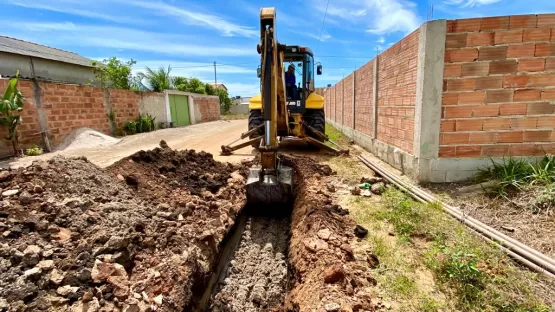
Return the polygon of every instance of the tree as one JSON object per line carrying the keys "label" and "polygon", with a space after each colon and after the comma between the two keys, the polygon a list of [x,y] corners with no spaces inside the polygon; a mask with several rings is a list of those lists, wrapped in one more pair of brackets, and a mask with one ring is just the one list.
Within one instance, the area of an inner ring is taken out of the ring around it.
{"label": "tree", "polygon": [[21,92],[17,88],[19,73],[18,71],[15,78],[11,79],[4,93],[0,106],[0,125],[6,126],[8,129],[8,135],[6,139],[12,142],[14,153],[18,156],[23,153],[19,147],[17,128],[19,125],[21,120],[21,116],[13,114],[16,112],[21,112],[23,109],[23,102],[24,98]]}
{"label": "tree", "polygon": [[146,73],[139,73],[138,77],[147,81],[148,86],[144,86],[148,89],[155,92],[161,92],[165,90],[171,89],[172,84],[172,80],[170,76],[171,66],[168,66],[167,70],[161,66],[158,70],[153,70],[146,66]]}
{"label": "tree", "polygon": [[189,81],[188,87],[188,92],[190,92],[202,94],[206,94],[205,85],[204,83],[197,78],[190,78]]}
{"label": "tree", "polygon": [[111,57],[100,62],[95,61],[91,62],[94,67],[93,71],[97,80],[101,83],[102,87],[122,89],[131,89],[133,76],[132,78],[131,67],[137,62],[133,60],[123,62],[115,57]]}
{"label": "tree", "polygon": [[231,99],[228,94],[227,90],[219,88],[217,88],[216,91],[220,101],[220,106],[223,110],[225,114],[226,113],[229,111],[231,104]]}
{"label": "tree", "polygon": [[188,88],[188,79],[184,77],[180,76],[176,76],[172,78],[172,82],[173,88],[175,88],[177,90],[186,92]]}
{"label": "tree", "polygon": [[207,95],[217,95],[216,89],[211,85],[212,84],[207,83],[205,85],[205,90]]}

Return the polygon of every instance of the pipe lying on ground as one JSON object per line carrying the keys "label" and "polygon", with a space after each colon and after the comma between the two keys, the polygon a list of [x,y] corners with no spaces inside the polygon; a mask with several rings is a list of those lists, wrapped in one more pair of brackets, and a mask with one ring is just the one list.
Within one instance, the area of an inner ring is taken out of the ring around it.
{"label": "pipe lying on ground", "polygon": [[447,213],[458,220],[492,241],[508,254],[527,267],[533,270],[544,274],[555,279],[555,260],[524,244],[494,229],[471,217],[466,215],[458,209],[440,201],[432,195],[415,186],[402,181],[399,177],[376,164],[371,162],[362,156],[357,156],[360,161],[395,185],[413,196],[417,200],[424,203],[438,202]]}

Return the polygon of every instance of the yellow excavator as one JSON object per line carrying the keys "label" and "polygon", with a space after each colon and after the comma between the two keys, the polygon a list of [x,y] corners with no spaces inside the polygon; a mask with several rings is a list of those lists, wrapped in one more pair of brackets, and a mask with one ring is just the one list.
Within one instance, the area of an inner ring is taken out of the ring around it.
{"label": "yellow excavator", "polygon": [[[240,138],[228,145],[222,146],[222,155],[230,155],[236,150],[249,146],[257,148],[260,154],[260,167],[250,168],[247,184],[247,204],[288,204],[292,198],[293,170],[281,164],[278,152],[287,141],[302,141],[318,148],[337,154],[349,152],[328,139],[325,132],[324,98],[314,92],[314,67],[319,76],[322,72],[322,64],[314,64],[314,55],[308,47],[284,45],[278,42],[276,36],[276,17],[275,8],[262,8],[260,15],[260,42],[257,46],[257,51],[261,56],[261,64],[257,71],[260,80],[261,94],[251,98],[249,105],[248,131],[242,134]],[[301,79],[298,85],[285,84],[284,63],[289,63],[291,68],[297,71]],[[232,146],[238,141],[249,137],[248,141]],[[325,144],[326,141],[331,142],[336,148]]]}

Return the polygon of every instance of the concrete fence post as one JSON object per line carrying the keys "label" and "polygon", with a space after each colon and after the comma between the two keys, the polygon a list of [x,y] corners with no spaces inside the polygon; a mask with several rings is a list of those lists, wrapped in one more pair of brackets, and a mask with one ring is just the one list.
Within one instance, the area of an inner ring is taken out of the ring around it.
{"label": "concrete fence post", "polygon": [[352,88],[352,129],[355,130],[355,120],[356,114],[355,116],[356,91],[356,71],[355,69],[353,73]]}
{"label": "concrete fence post", "polygon": [[438,158],[439,152],[440,129],[442,102],[443,78],[446,35],[446,20],[429,21],[420,27],[419,39],[415,110],[414,123],[414,135],[413,148],[414,154],[418,161],[417,179],[420,181],[430,181],[432,161]]}
{"label": "concrete fence post", "polygon": [[371,131],[372,135],[371,138],[376,140],[377,136],[378,120],[377,121],[378,115],[378,72],[379,72],[378,68],[379,64],[378,59],[379,59],[379,55],[374,58],[373,63],[373,100],[372,121],[373,123]]}

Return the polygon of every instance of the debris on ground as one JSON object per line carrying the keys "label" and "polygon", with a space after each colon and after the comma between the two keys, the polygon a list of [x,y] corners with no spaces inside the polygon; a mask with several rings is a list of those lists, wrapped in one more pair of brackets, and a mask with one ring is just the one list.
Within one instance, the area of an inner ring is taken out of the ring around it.
{"label": "debris on ground", "polygon": [[35,161],[30,167],[9,171],[2,171],[0,189],[2,195],[0,219],[0,304],[8,306],[10,311],[143,311],[151,310],[182,311],[199,295],[197,287],[205,283],[218,252],[219,245],[245,201],[244,182],[238,167],[213,161],[212,155],[203,152],[156,149],[151,151],[142,151],[120,161],[107,169],[100,169],[82,157],[70,159],[55,157],[47,162]]}
{"label": "debris on ground", "polygon": [[65,137],[63,141],[56,147],[55,151],[70,150],[91,148],[104,147],[114,145],[120,142],[121,139],[112,137],[103,133],[87,127],[83,127],[75,130]]}

